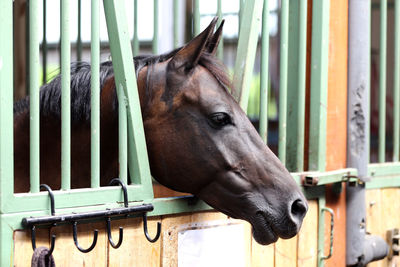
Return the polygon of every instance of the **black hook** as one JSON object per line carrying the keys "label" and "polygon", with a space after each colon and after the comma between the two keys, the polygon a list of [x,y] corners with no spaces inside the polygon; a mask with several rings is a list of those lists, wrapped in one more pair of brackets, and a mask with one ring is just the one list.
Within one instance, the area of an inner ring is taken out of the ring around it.
{"label": "black hook", "polygon": [[122,180],[118,178],[115,178],[110,181],[109,186],[119,183],[117,184],[121,185],[123,191],[124,197],[124,207],[128,207],[128,198],[127,189],[125,184]]}
{"label": "black hook", "polygon": [[[32,247],[34,251],[36,248],[36,228],[34,224],[31,229],[31,235]],[[51,237],[51,245],[49,250],[47,256],[50,256],[53,252],[55,245],[55,241],[56,235],[53,234]]]}
{"label": "black hook", "polygon": [[40,187],[40,189],[46,189],[44,190],[48,191],[50,199],[51,209],[51,215],[54,216],[55,214],[55,206],[54,195],[52,190],[49,186],[45,184],[41,184]]}
{"label": "black hook", "polygon": [[119,227],[119,239],[117,244],[115,246],[115,244],[112,239],[111,230],[111,221],[110,217],[107,217],[107,229],[108,239],[112,247],[116,249],[119,248],[122,243],[123,239],[123,227]]}
{"label": "black hook", "polygon": [[97,242],[98,232],[98,231],[96,228],[94,231],[94,238],[92,244],[89,248],[85,249],[84,249],[78,244],[77,235],[77,221],[73,222],[73,238],[75,245],[78,249],[80,251],[84,253],[87,253],[94,249],[95,246]]}
{"label": "black hook", "polygon": [[156,242],[159,238],[161,233],[161,224],[159,221],[157,224],[157,231],[156,235],[153,239],[149,236],[147,224],[147,213],[143,213],[143,218],[144,232],[146,237],[148,241],[152,243]]}

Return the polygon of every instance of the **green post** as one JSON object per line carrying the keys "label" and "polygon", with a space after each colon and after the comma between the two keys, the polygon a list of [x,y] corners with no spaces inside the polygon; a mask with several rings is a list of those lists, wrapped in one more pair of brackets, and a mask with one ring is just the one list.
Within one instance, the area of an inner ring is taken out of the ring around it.
{"label": "green post", "polygon": [[305,118],[305,94],[306,60],[307,21],[307,1],[290,1],[289,6],[289,49],[288,72],[288,83],[287,124],[290,125],[290,129],[287,129],[287,143],[286,147],[287,151],[286,158],[286,167],[291,171],[295,171],[299,172],[303,171],[304,159],[303,161],[304,146]]}
{"label": "green post", "polygon": [[260,91],[260,98],[259,133],[264,142],[267,143],[268,123],[268,108],[269,78],[269,26],[268,22],[269,18],[269,4],[268,0],[264,0],[263,7],[262,21],[261,48],[261,56]]}
{"label": "green post", "polygon": [[158,13],[159,6],[158,8],[159,3],[158,0],[154,0],[154,4],[153,21],[153,35],[152,46],[152,50],[153,54],[158,54],[158,36],[159,32],[158,21],[159,11]]}
{"label": "green post", "polygon": [[39,19],[37,15],[39,12],[39,0],[31,0],[29,3],[29,71],[30,75],[29,80],[29,90],[30,96],[29,100],[30,104],[30,192],[35,193],[39,192],[40,182],[39,183],[40,171],[40,147],[39,140],[40,142],[39,122],[40,118],[39,89],[39,38],[38,34],[39,24]]}
{"label": "green post", "polygon": [[42,69],[43,67],[42,74],[42,84],[45,84],[47,81],[47,55],[48,51],[47,46],[47,21],[47,1],[45,0],[43,0],[43,30],[42,49]]}
{"label": "green post", "polygon": [[138,92],[136,81],[136,77],[131,73],[135,73],[132,58],[132,52],[129,43],[129,38],[127,28],[124,6],[122,2],[118,1],[113,1],[103,0],[105,11],[107,25],[109,38],[115,76],[115,81],[117,88],[122,85],[127,101],[128,109],[127,113],[128,119],[128,161],[130,173],[133,182],[141,185],[148,199],[153,199],[152,183],[147,153]]}
{"label": "green post", "polygon": [[[222,0],[218,0],[217,3],[217,11],[218,21],[217,25],[218,27],[221,23],[223,18],[222,9]],[[222,62],[223,58],[223,36],[222,36],[219,44],[217,50],[217,56]]]}
{"label": "green post", "polygon": [[288,52],[288,48],[289,10],[289,0],[281,0],[281,21],[280,60],[280,77],[279,100],[279,135],[278,156],[284,165],[286,161],[286,149],[287,135],[286,131],[287,125],[287,80]]}
{"label": "green post", "polygon": [[380,0],[380,43],[379,64],[380,68],[379,77],[379,144],[378,148],[379,160],[381,163],[385,162],[385,149],[386,137],[385,139],[386,131],[386,60],[387,52],[386,54],[387,34],[387,0]]}
{"label": "green post", "polygon": [[311,66],[310,112],[309,158],[309,170],[313,170],[324,171],[326,162],[326,130],[327,108],[328,70],[329,40],[329,11],[330,1],[313,1],[312,24],[312,43]]}
{"label": "green post", "polygon": [[395,1],[395,9],[394,14],[395,12],[394,19],[395,19],[394,26],[394,83],[393,88],[394,92],[393,96],[394,100],[393,117],[394,117],[393,150],[394,152],[393,157],[393,161],[399,161],[400,137],[400,1]]}
{"label": "green post", "polygon": [[177,48],[179,44],[178,40],[179,26],[179,20],[178,22],[179,14],[179,0],[173,0],[173,36],[174,48]]}
{"label": "green post", "polygon": [[238,101],[242,109],[245,111],[247,110],[251,80],[253,75],[253,70],[258,38],[258,34],[261,22],[263,2],[263,0],[255,0],[253,1],[248,1],[244,3],[243,17],[250,18],[243,21],[242,22],[240,31],[241,35],[239,39],[236,59],[233,78],[233,83],[239,91],[234,92],[234,96]]}
{"label": "green post", "polygon": [[198,35],[200,32],[200,11],[199,7],[200,3],[200,0],[192,0],[194,1],[193,20],[193,26],[194,36]]}
{"label": "green post", "polygon": [[127,115],[126,110],[127,106],[126,103],[126,99],[123,88],[122,84],[120,84],[117,89],[118,97],[118,108],[119,142],[119,171],[120,179],[127,185],[128,166],[127,155],[128,142],[127,135]]}
{"label": "green post", "polygon": [[81,9],[82,3],[81,5],[81,0],[78,0],[78,12],[77,35],[77,42],[76,40],[77,46],[77,60],[78,62],[82,60],[82,46],[81,29],[81,20],[82,14]]}
{"label": "green post", "polygon": [[[0,124],[1,129],[0,134],[0,212],[4,214],[6,203],[13,195],[13,186],[14,182],[13,171],[14,167],[13,160],[14,151],[13,153],[13,15],[13,1],[0,1],[0,9],[1,13],[0,20],[0,35],[2,39],[0,43]],[[4,253],[0,253],[2,265],[8,255],[4,255]],[[2,246],[10,240],[2,235]],[[0,250],[3,251],[3,246]]]}
{"label": "green post", "polygon": [[133,45],[133,56],[137,56],[139,52],[139,47],[138,30],[138,9],[137,0],[134,0],[134,28]]}
{"label": "green post", "polygon": [[61,0],[61,83],[62,89],[61,110],[62,114],[61,131],[62,142],[61,157],[61,163],[62,177],[61,186],[63,190],[68,190],[71,188],[70,175],[71,157],[70,153],[71,137],[71,123],[70,114],[71,110],[70,105],[71,101],[70,100],[70,41],[69,37],[70,29],[69,22],[70,24],[70,11],[69,0]]}
{"label": "green post", "polygon": [[99,0],[91,0],[91,188],[98,188],[100,185],[100,80],[99,76],[100,66],[100,47],[99,24],[99,10],[100,12]]}

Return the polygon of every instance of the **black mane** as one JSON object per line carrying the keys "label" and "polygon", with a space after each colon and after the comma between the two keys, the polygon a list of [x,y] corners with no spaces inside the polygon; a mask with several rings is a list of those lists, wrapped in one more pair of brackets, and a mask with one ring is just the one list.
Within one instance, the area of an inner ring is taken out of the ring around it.
{"label": "black mane", "polygon": [[[72,123],[90,121],[90,103],[91,81],[91,73],[90,64],[86,62],[75,62],[71,64],[71,81],[70,85],[71,95],[71,119]],[[51,82],[43,85],[40,89],[40,111],[42,116],[52,116],[57,118],[61,118],[61,75],[57,75]],[[222,64],[212,56],[204,53],[199,62],[199,63],[208,69],[224,87],[230,87],[230,81]],[[140,56],[134,57],[136,76],[143,67],[152,65],[167,60],[177,53],[179,48],[168,53],[155,56]],[[107,61],[100,64],[100,91],[108,79],[114,75],[113,69],[111,61]],[[29,96],[28,96],[14,104],[14,117],[29,110]],[[114,110],[117,110],[117,100],[116,93],[114,93]]]}

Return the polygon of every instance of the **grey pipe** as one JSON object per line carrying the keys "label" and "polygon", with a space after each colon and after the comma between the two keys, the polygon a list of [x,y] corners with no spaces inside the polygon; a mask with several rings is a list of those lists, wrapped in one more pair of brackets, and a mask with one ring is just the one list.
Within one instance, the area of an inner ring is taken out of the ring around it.
{"label": "grey pipe", "polygon": [[[347,131],[348,135],[347,142],[347,166],[357,168],[359,177],[362,182],[366,182],[369,178],[367,176],[367,171],[369,160],[369,111],[370,65],[370,39],[371,5],[370,0],[349,0],[349,9],[348,56],[348,126]],[[346,264],[349,266],[364,266],[369,262],[383,258],[388,254],[388,246],[384,240],[377,236],[366,235],[366,217],[365,188],[363,183],[355,185],[347,185],[346,190],[347,211],[346,232]]]}

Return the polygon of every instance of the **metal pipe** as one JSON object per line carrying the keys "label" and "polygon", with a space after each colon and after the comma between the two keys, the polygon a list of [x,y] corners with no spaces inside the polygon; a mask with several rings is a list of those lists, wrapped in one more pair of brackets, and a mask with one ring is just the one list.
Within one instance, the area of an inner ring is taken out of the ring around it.
{"label": "metal pipe", "polygon": [[387,0],[380,0],[380,43],[379,64],[380,68],[379,77],[379,145],[378,149],[379,157],[379,162],[385,162],[385,146],[386,140],[385,136],[386,132],[386,58],[387,54],[386,52],[387,36],[386,32],[387,28]]}
{"label": "metal pipe", "polygon": [[193,30],[194,36],[198,35],[200,32],[200,9],[199,11],[200,0],[192,0],[194,1],[193,20]]}
{"label": "metal pipe", "polygon": [[91,0],[91,188],[98,188],[100,185],[100,80],[99,76],[100,66],[100,46],[99,23],[99,13],[100,9],[99,0]]}
{"label": "metal pipe", "polygon": [[127,161],[128,154],[127,150],[128,144],[127,133],[127,119],[126,100],[123,88],[124,87],[120,84],[117,89],[118,97],[118,114],[119,136],[119,171],[120,179],[127,185],[128,165]]}
{"label": "metal pipe", "polygon": [[287,124],[287,74],[288,52],[288,31],[289,27],[288,23],[289,15],[289,0],[281,0],[281,21],[280,60],[280,77],[279,100],[279,135],[278,156],[284,165],[286,161],[286,140],[287,132],[286,134]]}
{"label": "metal pipe", "polygon": [[[222,7],[222,0],[218,0],[217,3],[217,11],[216,15],[218,16],[217,28],[221,23],[223,18]],[[223,58],[223,36],[222,34],[221,39],[217,48],[217,56],[222,62]]]}
{"label": "metal pipe", "polygon": [[82,3],[81,5],[81,0],[78,0],[78,12],[77,35],[77,60],[78,62],[82,60],[82,46],[81,29],[81,20],[82,14],[81,9]]}
{"label": "metal pipe", "polygon": [[269,16],[269,0],[264,0],[263,6],[262,23],[261,46],[261,60],[260,83],[260,103],[259,126],[259,133],[264,142],[267,143],[268,125],[268,109],[269,77],[269,26],[268,22]]}
{"label": "metal pipe", "polygon": [[154,7],[153,14],[153,35],[152,46],[152,50],[153,54],[158,54],[158,37],[159,31],[158,22],[159,4],[158,0],[154,0],[153,5],[154,3],[153,9]]}
{"label": "metal pipe", "polygon": [[71,131],[71,121],[70,114],[71,110],[70,105],[71,101],[70,96],[70,38],[69,40],[70,26],[69,24],[70,20],[69,11],[70,7],[69,0],[61,0],[61,91],[62,89],[61,98],[61,114],[62,112],[61,131],[62,142],[61,149],[61,169],[62,173],[61,186],[62,190],[69,190],[71,187],[70,175],[71,157]]}
{"label": "metal pipe", "polygon": [[29,100],[30,106],[30,192],[35,193],[40,192],[39,188],[40,184],[39,180],[40,176],[40,129],[39,125],[40,121],[39,86],[39,38],[38,34],[39,24],[39,19],[36,15],[39,11],[39,0],[31,0],[29,3],[29,74],[30,72],[29,81],[29,90],[30,96]]}
{"label": "metal pipe", "polygon": [[173,0],[173,36],[174,48],[176,48],[179,46],[179,42],[178,38],[179,34],[179,25],[178,21],[179,15],[179,1],[177,0]]}
{"label": "metal pipe", "polygon": [[42,66],[43,70],[42,75],[42,84],[45,84],[47,81],[47,55],[48,51],[47,44],[47,16],[47,1],[45,0],[43,0],[43,30],[42,49]]}

